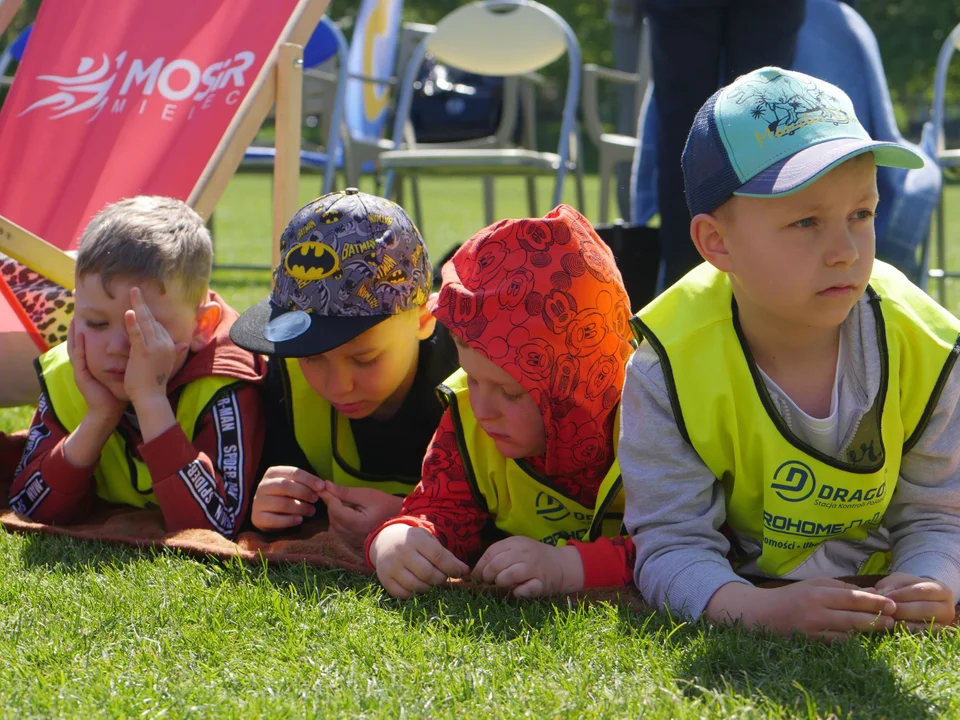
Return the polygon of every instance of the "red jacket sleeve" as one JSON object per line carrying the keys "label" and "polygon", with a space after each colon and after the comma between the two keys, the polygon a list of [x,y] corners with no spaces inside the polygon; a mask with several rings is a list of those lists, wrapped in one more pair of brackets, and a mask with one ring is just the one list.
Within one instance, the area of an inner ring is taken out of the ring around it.
{"label": "red jacket sleeve", "polygon": [[457,446],[453,422],[448,408],[444,413],[427,449],[422,469],[422,479],[413,492],[404,501],[399,515],[374,530],[367,538],[365,553],[369,565],[369,547],[374,537],[384,528],[394,524],[405,524],[422,527],[439,539],[443,545],[462,561],[470,564],[476,560],[484,549],[482,531],[489,517],[474,497]]}
{"label": "red jacket sleeve", "polygon": [[200,419],[193,443],[189,440],[180,425],[176,424],[156,438],[139,446],[139,450],[153,477],[153,490],[161,509],[167,532],[195,528],[211,529],[229,538],[236,534],[245,520],[256,481],[256,474],[263,446],[264,428],[262,399],[259,386],[245,385],[221,396]]}
{"label": "red jacket sleeve", "polygon": [[12,434],[0,433],[0,483],[6,484],[12,482],[22,457],[27,437],[27,431],[19,431]]}
{"label": "red jacket sleeve", "polygon": [[635,548],[630,536],[621,536],[613,539],[603,537],[588,543],[572,540],[568,544],[575,546],[580,554],[584,570],[584,588],[592,588],[628,585],[632,582],[635,560]]}
{"label": "red jacket sleeve", "polygon": [[10,508],[38,522],[48,524],[67,524],[81,521],[88,515],[95,495],[94,466],[79,468],[70,464],[64,456],[63,449],[67,434],[49,409],[49,400],[42,393],[9,494]]}

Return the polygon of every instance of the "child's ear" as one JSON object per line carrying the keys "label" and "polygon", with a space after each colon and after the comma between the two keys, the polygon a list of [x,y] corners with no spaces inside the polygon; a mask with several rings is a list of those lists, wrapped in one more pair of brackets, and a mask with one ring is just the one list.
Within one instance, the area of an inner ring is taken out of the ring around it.
{"label": "child's ear", "polygon": [[732,266],[724,235],[722,223],[717,215],[702,213],[697,215],[691,220],[690,231],[691,237],[699,253],[704,259],[722,272],[732,272]]}
{"label": "child's ear", "polygon": [[223,317],[223,308],[217,301],[209,301],[198,305],[196,312],[196,326],[190,344],[190,351],[197,352],[202,349],[211,339]]}
{"label": "child's ear", "polygon": [[425,340],[432,336],[435,329],[436,319],[429,310],[425,303],[418,308],[418,330],[417,334],[418,340]]}

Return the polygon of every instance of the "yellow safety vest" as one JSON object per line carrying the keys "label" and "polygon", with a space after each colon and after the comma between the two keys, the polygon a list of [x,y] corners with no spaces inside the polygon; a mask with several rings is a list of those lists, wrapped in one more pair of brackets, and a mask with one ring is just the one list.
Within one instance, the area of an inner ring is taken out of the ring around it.
{"label": "yellow safety vest", "polygon": [[621,534],[624,505],[622,481],[618,463],[614,462],[601,484],[594,507],[588,507],[567,496],[552,484],[550,479],[538,474],[525,461],[506,458],[497,451],[495,444],[481,428],[474,415],[470,404],[466,373],[461,368],[437,388],[441,400],[450,410],[455,429],[457,445],[474,498],[491,517],[498,529],[509,535],[525,536],[553,545],[564,545],[570,539],[592,541],[601,536],[615,537]]}
{"label": "yellow safety vest", "polygon": [[[781,576],[796,570],[828,539],[858,541],[880,525],[896,486],[903,455],[917,442],[927,424],[958,355],[960,322],[888,264],[877,261],[867,291],[876,322],[881,368],[880,390],[841,460],[826,455],[797,439],[776,411],[742,334],[729,278],[711,266],[704,263],[638,313],[632,321],[635,332],[650,343],[660,359],[678,428],[726,491],[727,521],[733,530],[762,544],[757,566],[770,576]],[[882,573],[888,568],[890,556],[886,551],[869,557],[858,571],[862,574]]]}
{"label": "yellow safety vest", "polygon": [[[132,453],[134,442],[124,430],[118,428],[107,440],[94,473],[97,496],[109,502],[143,508],[155,508],[160,507],[152,490],[152,478],[146,464]],[[75,382],[66,343],[62,343],[42,355],[36,362],[41,385],[50,402],[51,409],[60,425],[68,432],[74,432],[87,413],[87,404]],[[189,439],[194,439],[198,419],[223,393],[239,383],[235,378],[213,376],[201,378],[186,384],[180,393],[175,414],[176,419]]]}
{"label": "yellow safety vest", "polygon": [[288,357],[280,366],[290,419],[296,440],[311,466],[316,476],[348,487],[366,487],[380,490],[394,496],[405,497],[411,493],[419,481],[419,477],[411,478],[364,473],[361,469],[361,462],[352,433],[349,419],[338,413],[332,405],[317,394],[309,384],[303,374],[297,359]]}

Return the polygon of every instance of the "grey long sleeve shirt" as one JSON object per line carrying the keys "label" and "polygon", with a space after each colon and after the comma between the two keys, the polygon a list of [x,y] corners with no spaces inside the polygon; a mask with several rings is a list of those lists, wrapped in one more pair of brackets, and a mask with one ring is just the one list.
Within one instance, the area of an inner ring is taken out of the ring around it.
{"label": "grey long sleeve shirt", "polygon": [[[668,607],[690,619],[698,618],[717,589],[730,582],[747,583],[728,563],[729,541],[719,530],[725,519],[725,490],[677,428],[660,360],[648,343],[643,343],[628,365],[621,407],[621,432],[618,453],[626,494],[625,525],[637,548],[635,582],[647,601],[658,608]],[[932,578],[949,586],[960,599],[960,420],[957,416],[960,399],[960,372],[955,364],[930,421],[918,442],[903,456],[896,488],[885,513],[883,526],[862,541],[829,540],[787,578],[796,579],[853,575],[873,552],[892,550],[892,570]],[[880,359],[873,311],[865,295],[840,327],[848,350],[838,404],[840,448],[837,458],[842,457],[861,420],[880,388]],[[749,559],[738,569],[743,574],[764,575],[753,562],[762,549],[757,541],[738,535],[737,540]],[[765,383],[778,412],[792,431],[797,429],[788,400],[773,383]]]}

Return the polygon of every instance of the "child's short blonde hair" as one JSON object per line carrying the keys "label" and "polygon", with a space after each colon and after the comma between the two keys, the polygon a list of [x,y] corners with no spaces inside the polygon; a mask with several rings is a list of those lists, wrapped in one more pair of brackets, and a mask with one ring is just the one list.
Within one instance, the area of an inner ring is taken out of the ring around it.
{"label": "child's short blonde hair", "polygon": [[116,276],[155,281],[165,294],[169,282],[176,281],[189,302],[199,304],[208,292],[213,250],[211,237],[201,217],[181,200],[157,196],[137,196],[108,205],[93,218],[86,228],[80,242],[75,273],[78,278],[91,273],[99,273],[105,291],[110,295],[109,284]]}

